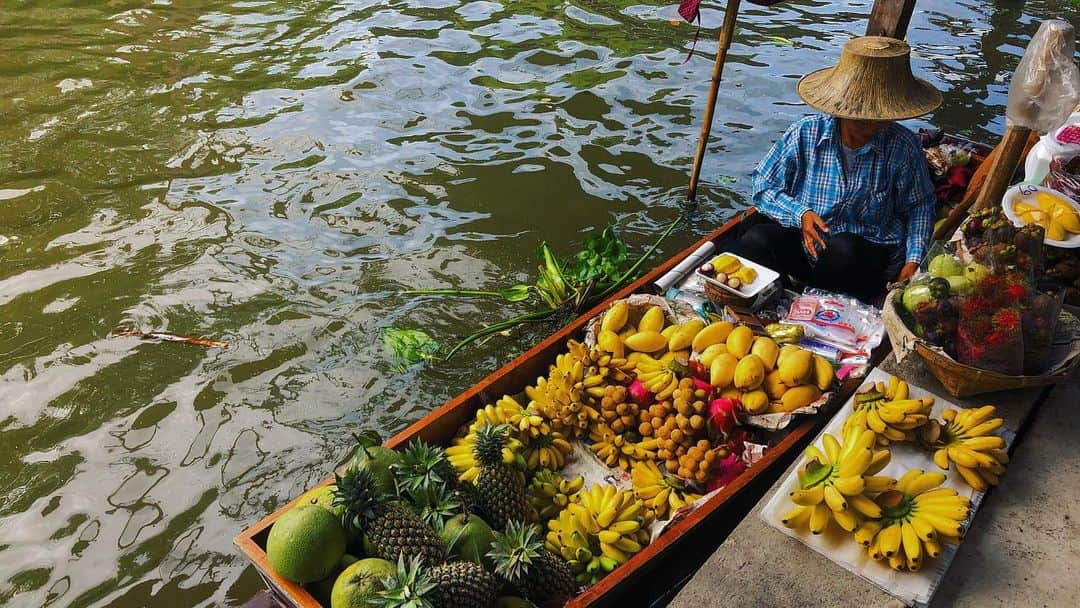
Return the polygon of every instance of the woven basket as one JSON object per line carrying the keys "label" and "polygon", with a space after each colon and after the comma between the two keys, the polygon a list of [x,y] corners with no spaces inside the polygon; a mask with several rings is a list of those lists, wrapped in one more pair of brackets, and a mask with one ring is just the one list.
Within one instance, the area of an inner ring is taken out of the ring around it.
{"label": "woven basket", "polygon": [[929,369],[953,397],[966,397],[993,392],[1054,385],[1067,382],[1080,363],[1080,357],[1073,357],[1064,368],[1056,374],[1032,376],[1012,376],[984,370],[961,364],[939,350],[932,348],[923,340],[914,335],[906,326],[893,305],[895,292],[890,292],[886,297],[882,313],[883,320],[894,348],[897,352],[913,346],[914,351],[922,358]]}
{"label": "woven basket", "polygon": [[741,314],[752,314],[771,301],[775,300],[780,291],[773,286],[768,286],[756,295],[748,298],[735,294],[716,285],[709,281],[702,281],[706,297],[720,309],[728,307]]}

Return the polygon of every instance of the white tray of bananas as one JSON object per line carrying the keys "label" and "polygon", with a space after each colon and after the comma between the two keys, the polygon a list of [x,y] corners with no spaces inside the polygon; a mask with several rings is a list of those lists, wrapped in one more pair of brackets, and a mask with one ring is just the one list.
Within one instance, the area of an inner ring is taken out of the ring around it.
{"label": "white tray of bananas", "polygon": [[1006,450],[1014,435],[1002,432],[1003,419],[996,416],[994,406],[963,409],[875,368],[861,387],[806,450],[804,456],[763,508],[760,516],[770,525],[805,544],[846,569],[870,581],[909,605],[926,606],[955,556],[957,546],[989,485],[996,484],[1008,461]]}

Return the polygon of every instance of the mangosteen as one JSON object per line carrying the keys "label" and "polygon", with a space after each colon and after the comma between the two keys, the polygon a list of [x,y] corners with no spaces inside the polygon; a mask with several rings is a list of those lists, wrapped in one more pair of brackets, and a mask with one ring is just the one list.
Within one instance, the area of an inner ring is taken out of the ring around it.
{"label": "mangosteen", "polygon": [[944,299],[949,297],[951,289],[951,285],[947,279],[940,277],[938,277],[931,280],[928,284],[930,291],[931,297],[936,300]]}

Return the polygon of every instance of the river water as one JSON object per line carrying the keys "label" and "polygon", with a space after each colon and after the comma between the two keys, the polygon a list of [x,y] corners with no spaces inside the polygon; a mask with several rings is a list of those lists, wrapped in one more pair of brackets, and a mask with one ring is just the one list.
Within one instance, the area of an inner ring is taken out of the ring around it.
{"label": "river water", "polygon": [[[424,328],[444,342],[529,306],[399,295],[402,288],[498,288],[532,279],[540,240],[568,254],[592,228],[613,224],[637,252],[681,211],[722,11],[706,9],[697,56],[684,64],[695,28],[672,23],[674,4],[623,0],[402,0],[10,0],[0,11],[0,606],[238,605],[261,586],[258,577],[231,545],[233,535],[328,473],[360,429],[394,432],[454,395],[553,328],[539,327],[468,350],[455,360],[397,374],[377,335],[387,325]],[[845,39],[862,31],[870,2],[797,1],[768,9],[745,4],[727,68],[698,210],[661,248],[669,253],[690,244],[747,203],[749,171],[785,126],[806,112],[793,92],[798,76],[835,60]],[[1040,19],[1059,15],[1076,23],[1080,11],[1073,3],[920,0],[910,32],[917,72],[945,91],[945,104],[931,119],[951,132],[990,142],[1000,134],[1008,77]],[[212,349],[111,335],[119,327],[212,337],[230,346]]]}

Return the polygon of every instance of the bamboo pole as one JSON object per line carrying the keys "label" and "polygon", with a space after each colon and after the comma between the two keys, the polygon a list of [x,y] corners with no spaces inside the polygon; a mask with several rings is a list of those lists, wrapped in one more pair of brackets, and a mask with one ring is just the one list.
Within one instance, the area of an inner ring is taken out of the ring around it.
{"label": "bamboo pole", "polygon": [[740,4],[740,0],[728,0],[724,18],[718,42],[718,48],[713,70],[706,110],[703,121],[689,185],[688,202],[694,202],[698,185],[702,163],[706,150],[717,103],[719,87],[723,69],[728,51],[732,41]]}

